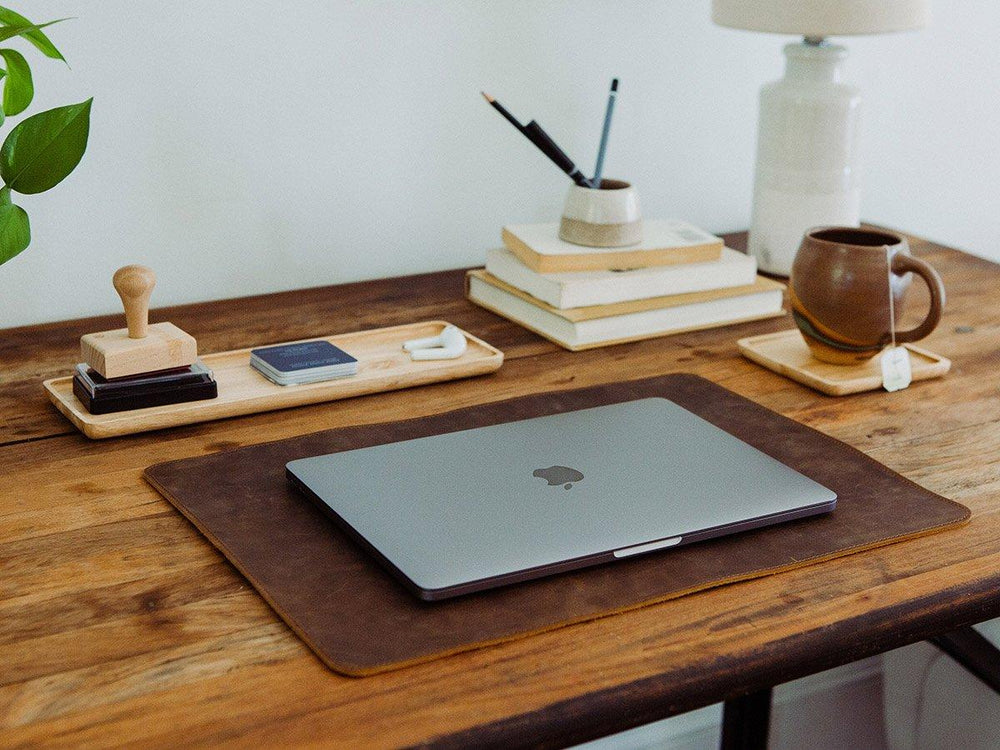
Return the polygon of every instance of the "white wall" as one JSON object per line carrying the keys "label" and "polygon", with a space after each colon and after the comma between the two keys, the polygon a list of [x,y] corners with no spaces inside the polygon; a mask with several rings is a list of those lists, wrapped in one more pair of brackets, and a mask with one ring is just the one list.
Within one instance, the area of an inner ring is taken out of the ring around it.
{"label": "white wall", "polygon": [[[159,272],[155,306],[476,264],[506,223],[555,219],[568,181],[479,98],[480,88],[493,93],[524,119],[536,118],[589,170],[593,162],[608,81],[615,74],[623,80],[606,173],[629,178],[640,187],[646,216],[681,216],[714,230],[732,230],[748,225],[758,87],[781,73],[783,37],[724,30],[709,24],[709,0],[430,2],[212,0],[208,2],[22,0],[15,5],[35,21],[68,15],[79,17],[49,30],[73,69],[29,51],[39,94],[30,112],[95,96],[90,147],[76,173],[48,194],[17,198],[31,216],[34,241],[26,252],[0,268],[0,327],[113,311],[119,307],[108,278],[124,262],[146,262]],[[940,5],[933,29],[917,33],[850,40],[849,76],[866,94],[865,126],[866,182],[864,216],[998,258],[995,196],[1000,195],[1000,108],[995,97],[1000,76],[1000,3],[961,1]]]}

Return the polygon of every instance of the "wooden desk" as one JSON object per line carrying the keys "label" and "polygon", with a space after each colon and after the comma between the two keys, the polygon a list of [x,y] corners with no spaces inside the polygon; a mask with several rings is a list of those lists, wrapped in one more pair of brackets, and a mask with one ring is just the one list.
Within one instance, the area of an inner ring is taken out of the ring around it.
{"label": "wooden desk", "polygon": [[[259,746],[313,742],[344,746],[565,744],[607,734],[913,642],[946,630],[1000,615],[1000,267],[919,239],[914,251],[940,269],[950,296],[943,322],[925,346],[954,360],[951,375],[895,394],[873,393],[838,399],[817,394],[743,360],[736,352],[736,337],[785,329],[791,320],[780,319],[571,354],[463,300],[460,271],[172,308],[153,313],[196,334],[203,352],[431,318],[449,319],[506,351],[506,364],[493,376],[100,442],[83,439],[47,404],[39,382],[71,368],[81,333],[117,326],[111,317],[3,331],[0,341],[0,746],[25,743],[185,745],[194,741]],[[967,504],[975,514],[968,527],[721,589],[372,678],[350,679],[328,672],[201,535],[139,478],[148,464],[345,425],[407,417],[529,393],[674,372],[696,372],[784,414],[845,440],[926,487]],[[913,294],[915,316],[925,299]]]}

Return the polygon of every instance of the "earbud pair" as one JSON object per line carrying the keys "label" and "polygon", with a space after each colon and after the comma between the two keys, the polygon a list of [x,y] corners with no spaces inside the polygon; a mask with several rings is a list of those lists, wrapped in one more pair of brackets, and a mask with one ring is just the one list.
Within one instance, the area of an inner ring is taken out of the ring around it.
{"label": "earbud pair", "polygon": [[467,343],[465,335],[454,325],[447,325],[439,335],[425,338],[406,341],[403,345],[403,349],[409,352],[412,360],[431,360],[454,359],[459,357],[466,351]]}

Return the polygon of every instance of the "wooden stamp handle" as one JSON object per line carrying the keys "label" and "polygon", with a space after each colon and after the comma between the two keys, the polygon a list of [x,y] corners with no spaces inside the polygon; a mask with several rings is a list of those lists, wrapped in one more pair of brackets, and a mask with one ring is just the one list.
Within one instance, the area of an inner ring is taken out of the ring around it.
{"label": "wooden stamp handle", "polygon": [[148,313],[150,296],[156,281],[155,273],[150,268],[139,265],[129,265],[119,269],[113,276],[113,284],[122,301],[125,311],[129,338],[136,339],[146,338],[148,331]]}

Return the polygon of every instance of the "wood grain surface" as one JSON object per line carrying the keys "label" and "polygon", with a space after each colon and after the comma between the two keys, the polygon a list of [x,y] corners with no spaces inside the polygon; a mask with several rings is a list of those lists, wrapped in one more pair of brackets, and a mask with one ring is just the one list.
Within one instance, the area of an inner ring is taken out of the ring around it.
{"label": "wood grain surface", "polygon": [[[941,326],[923,345],[953,361],[951,373],[893,394],[873,392],[835,399],[810,390],[743,359],[735,340],[791,327],[785,317],[573,354],[463,300],[463,270],[155,310],[152,320],[168,319],[195,336],[206,352],[429,319],[447,319],[506,352],[505,365],[493,375],[93,443],[75,432],[46,400],[40,382],[70,371],[81,333],[115,327],[113,316],[3,331],[0,353],[0,745],[177,746],[181,745],[390,747],[411,745],[558,746],[585,740],[863,657],[1000,614],[1000,315],[996,296],[1000,268],[983,260],[914,238],[913,251],[940,271],[950,299]],[[519,395],[680,371],[697,373],[785,415],[846,441],[925,487],[970,506],[974,515],[967,527],[732,586],[371,678],[349,679],[328,671],[198,533],[139,477],[143,468],[158,461],[197,455],[343,425],[391,421]],[[915,287],[906,321],[922,318],[927,293]]]}

